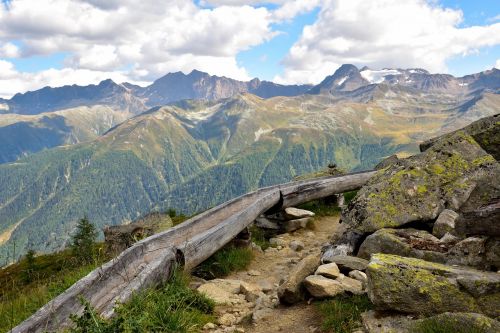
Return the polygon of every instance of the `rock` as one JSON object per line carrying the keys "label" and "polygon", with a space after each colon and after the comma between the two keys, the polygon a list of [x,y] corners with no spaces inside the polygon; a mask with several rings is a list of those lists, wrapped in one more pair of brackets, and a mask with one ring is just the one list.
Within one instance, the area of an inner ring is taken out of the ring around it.
{"label": "rock", "polygon": [[304,295],[302,286],[302,282],[305,278],[313,273],[319,265],[320,260],[318,255],[309,255],[300,261],[290,272],[288,277],[283,284],[280,285],[278,289],[278,294],[279,298],[282,303],[293,304],[298,302],[302,300]]}
{"label": "rock", "polygon": [[372,302],[378,310],[392,310],[404,313],[417,313],[427,315],[449,312],[467,312],[482,313],[491,317],[496,317],[500,315],[500,274],[491,272],[485,272],[467,268],[454,267],[413,258],[407,258],[393,255],[379,254],[373,254],[367,269],[368,285],[368,294]]}
{"label": "rock", "polygon": [[288,220],[300,219],[310,217],[314,217],[315,213],[305,210],[292,207],[287,207],[289,208],[285,208],[284,213],[285,218],[290,219]]}
{"label": "rock", "polygon": [[210,322],[208,323],[203,326],[203,330],[208,330],[217,328],[215,327],[217,326],[213,323]]}
{"label": "rock", "polygon": [[200,286],[197,290],[211,299],[217,304],[231,304],[234,302],[239,303],[240,301],[236,294],[241,293],[241,287],[242,281],[238,280],[222,279],[214,279]]}
{"label": "rock", "polygon": [[340,272],[338,267],[337,264],[333,263],[328,263],[330,264],[324,264],[319,266],[315,272],[315,275],[321,275],[325,277],[334,279],[340,276]]}
{"label": "rock", "polygon": [[285,221],[281,222],[282,230],[285,232],[291,232],[295,231],[299,229],[306,228],[311,218],[300,218],[302,219],[297,219]]}
{"label": "rock", "polygon": [[332,297],[336,295],[340,294],[344,292],[344,288],[339,281],[330,279],[320,275],[312,275],[305,278],[304,283],[306,288],[311,295],[316,298],[323,298]]}
{"label": "rock", "polygon": [[374,169],[377,170],[385,169],[386,168],[398,162],[399,160],[398,156],[394,154],[384,159],[376,165]]}
{"label": "rock", "polygon": [[343,271],[357,270],[364,271],[368,265],[368,261],[364,259],[356,257],[343,255],[333,256],[327,256],[323,255],[322,260],[325,263],[329,263],[333,262],[336,263],[340,270]]}
{"label": "rock", "polygon": [[267,280],[261,280],[257,283],[258,285],[264,293],[267,293],[273,290],[274,289],[274,285],[271,281]]}
{"label": "rock", "polygon": [[401,160],[385,169],[381,170],[362,187],[342,215],[342,221],[348,225],[350,230],[363,234],[374,232],[382,228],[394,228],[410,223],[419,223],[436,219],[443,209],[447,207],[456,211],[467,201],[479,182],[489,176],[500,177],[500,165],[494,158],[481,148],[472,137],[460,131],[452,135],[444,136],[423,153]]}
{"label": "rock", "polygon": [[448,209],[444,209],[440,214],[434,224],[432,234],[437,237],[440,238],[444,236],[447,233],[455,234],[455,221],[459,215],[455,212]]}
{"label": "rock", "polygon": [[[422,332],[427,331],[423,328],[430,325],[428,324],[435,323],[430,327],[437,327],[455,331],[462,331],[492,333],[500,331],[500,322],[480,314],[472,313],[454,313],[448,312],[422,319],[416,319],[412,316],[395,314],[390,314],[371,310],[361,314],[363,325],[367,333],[386,333],[390,332],[407,333]],[[446,326],[442,325],[446,322]]]}
{"label": "rock", "polygon": [[250,302],[254,302],[255,301],[263,294],[261,289],[258,285],[251,283],[246,282],[242,282],[241,285],[241,291],[240,291],[245,297],[246,301]]}
{"label": "rock", "polygon": [[500,268],[500,238],[490,238],[486,243],[485,247],[485,251],[486,263],[490,266],[489,269],[492,270],[499,270]]}
{"label": "rock", "polygon": [[254,225],[258,227],[258,228],[265,229],[274,230],[276,231],[280,229],[280,227],[277,221],[276,220],[272,220],[265,217],[260,217],[255,220]]}
{"label": "rock", "polygon": [[360,247],[358,254],[360,257],[368,259],[374,253],[378,253],[393,254],[401,256],[423,259],[434,262],[452,265],[461,265],[474,267],[489,270],[495,266],[495,262],[490,262],[486,255],[486,237],[472,237],[462,240],[450,235],[449,240],[444,242],[425,231],[413,229],[381,229],[367,237]]}
{"label": "rock", "polygon": [[255,270],[250,270],[246,273],[250,276],[259,276],[262,274],[259,271]]}
{"label": "rock", "polygon": [[105,239],[106,249],[110,254],[118,254],[138,241],[154,234],[172,227],[172,220],[168,214],[158,213],[151,213],[131,223],[111,226],[105,226],[103,229]]}
{"label": "rock", "polygon": [[287,245],[287,243],[284,239],[278,238],[270,238],[269,241],[270,245],[276,247],[280,246],[283,247]]}
{"label": "rock", "polygon": [[296,240],[292,240],[294,241],[290,242],[289,246],[292,250],[296,251],[300,251],[304,249],[304,245],[305,246],[303,242]]}
{"label": "rock", "polygon": [[362,282],[352,278],[344,276],[342,273],[337,279],[336,281],[338,281],[344,289],[346,291],[353,294],[357,295],[364,294]]}
{"label": "rock", "polygon": [[[500,233],[500,215],[500,198],[492,200],[486,205],[477,208],[464,211],[458,218],[456,222],[456,229],[460,234],[469,235],[483,235],[500,237]],[[500,188],[497,184],[497,188],[500,192]]]}
{"label": "rock", "polygon": [[460,238],[449,233],[447,233],[442,237],[440,238],[440,242],[443,243],[452,243],[454,244],[460,241]]}
{"label": "rock", "polygon": [[218,320],[219,324],[225,326],[230,326],[234,325],[238,322],[237,317],[232,314],[228,313],[224,313]]}
{"label": "rock", "polygon": [[366,289],[367,285],[367,275],[363,272],[358,270],[354,270],[350,272],[349,273],[349,277],[350,277],[361,282],[362,284],[362,288],[365,289]]}

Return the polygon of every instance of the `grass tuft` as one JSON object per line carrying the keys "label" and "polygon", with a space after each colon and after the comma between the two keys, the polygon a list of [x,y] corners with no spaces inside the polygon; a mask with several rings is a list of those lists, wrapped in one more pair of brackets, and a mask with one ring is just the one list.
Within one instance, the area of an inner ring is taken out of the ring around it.
{"label": "grass tuft", "polygon": [[217,251],[216,253],[194,269],[193,274],[204,279],[212,279],[226,276],[231,272],[245,269],[253,259],[254,255],[251,249],[249,248],[234,247],[230,246]]}
{"label": "grass tuft", "polygon": [[456,321],[448,319],[440,318],[439,320],[434,318],[429,318],[423,320],[412,329],[412,333],[484,333],[489,331],[485,328],[476,327],[478,326],[473,327],[466,325],[465,326],[463,321]]}
{"label": "grass tuft", "polygon": [[323,301],[319,303],[319,310],[323,317],[322,329],[327,332],[344,333],[350,333],[361,325],[361,313],[366,311],[372,308],[372,304],[366,295],[359,295],[349,296],[341,295],[329,300]]}
{"label": "grass tuft", "polygon": [[71,333],[85,333],[144,332],[157,332],[182,333],[199,332],[205,324],[214,320],[213,312],[215,304],[210,299],[188,287],[189,279],[183,272],[176,271],[170,281],[157,288],[151,288],[135,294],[130,301],[117,308],[115,317],[109,320],[104,320],[98,316],[92,308],[84,300],[85,310],[81,317],[75,316],[71,317],[77,327],[70,330]]}
{"label": "grass tuft", "polygon": [[338,215],[339,214],[341,210],[340,209],[336,204],[332,204],[326,203],[322,200],[315,200],[298,206],[298,208],[307,210],[311,211],[315,213],[317,217],[332,216]]}
{"label": "grass tuft", "polygon": [[254,225],[253,224],[250,228],[251,238],[252,242],[259,246],[262,250],[265,250],[270,247],[269,239],[266,236],[266,232],[262,229]]}

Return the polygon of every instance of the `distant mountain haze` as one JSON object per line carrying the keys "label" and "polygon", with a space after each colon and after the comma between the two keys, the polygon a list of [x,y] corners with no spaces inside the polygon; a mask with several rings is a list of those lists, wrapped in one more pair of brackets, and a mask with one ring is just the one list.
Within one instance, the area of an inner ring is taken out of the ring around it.
{"label": "distant mountain haze", "polygon": [[[319,170],[332,162],[348,170],[370,169],[382,159],[396,153],[405,156],[418,152],[418,142],[461,127],[477,119],[500,112],[500,72],[496,69],[459,78],[448,75],[431,74],[421,69],[359,69],[351,65],[344,65],[315,87],[283,86],[256,80],[244,82],[210,76],[201,72],[169,74],[146,88],[126,84],[110,89],[114,84],[97,85],[108,91],[121,91],[117,96],[132,96],[130,100],[143,102],[146,107],[155,106],[138,115],[128,109],[121,110],[108,104],[77,106],[59,111],[28,115],[10,113],[0,114],[0,139],[11,148],[0,155],[5,160],[23,156],[14,162],[0,165],[0,254],[6,256],[15,242],[19,254],[31,247],[39,251],[51,251],[59,249],[66,244],[77,220],[86,215],[100,227],[106,224],[119,224],[133,220],[151,211],[172,208],[187,214],[198,212],[256,188],[288,181],[298,175]],[[253,94],[260,89],[259,95],[281,94],[267,99]],[[111,100],[109,92],[95,95]],[[47,149],[51,144],[64,146]]]}

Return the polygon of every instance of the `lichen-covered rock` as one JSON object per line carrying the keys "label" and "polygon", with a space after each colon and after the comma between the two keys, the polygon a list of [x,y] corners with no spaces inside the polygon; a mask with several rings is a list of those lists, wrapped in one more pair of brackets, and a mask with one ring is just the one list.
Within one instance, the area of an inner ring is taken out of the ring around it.
{"label": "lichen-covered rock", "polygon": [[422,259],[429,261],[451,265],[471,266],[479,269],[492,270],[498,267],[500,254],[496,240],[489,240],[486,236],[471,237],[461,240],[452,236],[449,241],[444,241],[437,238],[425,231],[413,229],[381,229],[364,239],[358,252],[358,256],[362,258],[369,259],[372,254],[377,253],[392,254],[407,257]]}
{"label": "lichen-covered rock", "polygon": [[493,196],[498,196],[486,204],[482,205],[478,208],[468,209],[463,209],[462,213],[458,218],[456,222],[456,229],[458,233],[465,235],[483,235],[500,237],[500,212],[500,190],[499,177],[495,180],[492,180],[492,183],[488,187],[494,187],[492,185],[496,185],[497,193],[493,195],[490,193],[482,192],[483,199]]}
{"label": "lichen-covered rock", "polygon": [[446,327],[451,332],[460,329],[459,331],[493,333],[500,332],[500,322],[496,320],[480,314],[474,313],[457,313],[447,312],[431,317],[421,319],[417,319],[413,316],[394,314],[390,314],[371,310],[361,314],[363,325],[367,333],[392,333],[394,332],[403,333],[426,332],[437,328],[443,329]]}
{"label": "lichen-covered rock", "polygon": [[376,254],[372,257],[367,269],[368,283],[368,295],[378,310],[393,310],[405,313],[417,313],[427,315],[449,312],[467,312],[482,313],[488,316],[496,318],[500,315],[500,273],[486,272],[465,268],[454,267],[413,258],[409,258],[392,255]]}
{"label": "lichen-covered rock", "polygon": [[301,260],[295,267],[291,270],[287,279],[284,283],[279,286],[278,291],[278,296],[281,302],[288,304],[293,304],[298,302],[302,300],[304,296],[304,292],[303,288],[302,283],[306,277],[314,273],[320,262],[319,256],[315,255],[310,255]]}
{"label": "lichen-covered rock", "polygon": [[362,258],[355,257],[351,256],[340,255],[334,256],[328,256],[326,252],[322,258],[323,263],[336,263],[340,270],[344,272],[347,272],[351,270],[359,270],[364,271],[368,265],[368,261]]}
{"label": "lichen-covered rock", "polygon": [[500,174],[500,167],[493,157],[485,152],[471,137],[459,132],[454,136],[443,142],[439,141],[424,153],[402,160],[386,169],[379,171],[358,193],[354,200],[350,204],[349,209],[342,217],[343,222],[349,224],[350,228],[362,233],[369,233],[384,228],[392,228],[416,221],[427,221],[436,219],[441,211],[447,207],[457,210],[467,201],[471,193],[475,188],[478,180],[490,173]]}
{"label": "lichen-covered rock", "polygon": [[459,215],[452,210],[446,209],[441,212],[439,216],[435,222],[433,227],[432,234],[437,237],[440,238],[444,236],[447,233],[455,234],[455,221]]}

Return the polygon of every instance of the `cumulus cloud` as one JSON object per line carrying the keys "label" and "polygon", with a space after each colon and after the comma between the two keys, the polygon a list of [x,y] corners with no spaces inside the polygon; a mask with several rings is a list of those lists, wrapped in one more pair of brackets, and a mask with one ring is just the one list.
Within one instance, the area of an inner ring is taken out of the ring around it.
{"label": "cumulus cloud", "polygon": [[[135,1],[131,0],[14,0],[8,6],[0,6],[0,57],[29,57],[35,55],[48,55],[60,52],[70,54],[63,64],[77,74],[79,69],[88,73],[95,72],[97,78],[102,73],[120,73],[120,78],[125,73],[128,81],[150,81],[168,72],[179,71],[189,72],[195,68],[212,74],[223,75],[239,79],[250,79],[248,72],[235,60],[238,53],[272,39],[279,32],[273,31],[272,24],[276,22],[273,11],[265,7],[253,6],[260,1],[241,1],[238,5],[226,6],[222,1],[209,8],[202,8],[188,0],[170,0],[163,2],[152,0]],[[0,92],[4,94],[11,87],[0,86]],[[20,49],[10,42],[14,40],[21,41]],[[296,13],[306,9],[299,6]],[[279,5],[286,1],[275,1]],[[71,83],[69,76],[65,83]],[[295,0],[301,2],[310,0]]]}
{"label": "cumulus cloud", "polygon": [[462,11],[439,7],[434,1],[414,0],[401,1],[397,0],[372,1],[352,0],[324,0],[317,21],[313,24],[305,27],[299,39],[292,47],[283,62],[285,69],[283,74],[275,78],[276,81],[287,83],[317,83],[332,72],[343,63],[352,63],[360,66],[367,65],[375,68],[392,67],[423,67],[434,72],[447,72],[446,60],[455,55],[466,55],[476,51],[482,47],[500,44],[500,23],[483,26],[475,26],[464,28],[458,28],[463,18]]}
{"label": "cumulus cloud", "polygon": [[496,64],[495,62],[494,68],[500,69],[500,59],[497,59]]}

